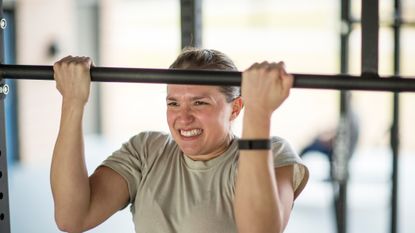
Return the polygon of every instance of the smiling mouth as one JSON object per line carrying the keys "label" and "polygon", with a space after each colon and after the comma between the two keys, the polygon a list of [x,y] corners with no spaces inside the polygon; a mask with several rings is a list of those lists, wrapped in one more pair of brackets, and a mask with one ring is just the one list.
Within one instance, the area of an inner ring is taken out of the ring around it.
{"label": "smiling mouth", "polygon": [[181,136],[188,137],[192,137],[201,135],[203,131],[202,129],[193,129],[189,130],[179,130]]}

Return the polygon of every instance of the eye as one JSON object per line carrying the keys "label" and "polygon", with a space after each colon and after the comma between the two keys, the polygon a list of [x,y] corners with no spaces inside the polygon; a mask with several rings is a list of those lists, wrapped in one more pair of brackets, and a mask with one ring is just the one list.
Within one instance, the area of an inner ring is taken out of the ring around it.
{"label": "eye", "polygon": [[175,107],[179,106],[177,102],[173,101],[168,101],[167,104],[168,107]]}
{"label": "eye", "polygon": [[202,105],[208,105],[208,103],[203,101],[195,101],[194,104],[195,105],[197,106]]}

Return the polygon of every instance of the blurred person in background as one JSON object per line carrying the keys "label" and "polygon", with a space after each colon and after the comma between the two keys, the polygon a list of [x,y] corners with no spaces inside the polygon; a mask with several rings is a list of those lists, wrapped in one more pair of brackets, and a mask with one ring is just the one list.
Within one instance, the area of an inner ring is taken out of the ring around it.
{"label": "blurred person in background", "polygon": [[[300,153],[300,157],[302,158],[316,152],[324,156],[328,160],[330,168],[329,173],[329,177],[325,180],[330,181],[334,181],[334,164],[333,160],[336,143],[343,143],[345,142],[336,141],[339,136],[340,130],[338,125],[336,128],[328,129],[316,134],[313,138],[310,143],[303,148]],[[346,140],[348,144],[348,155],[347,160],[349,161],[353,155],[355,151],[359,137],[359,132],[360,130],[358,118],[355,113],[351,112],[348,116],[346,121],[348,132]]]}

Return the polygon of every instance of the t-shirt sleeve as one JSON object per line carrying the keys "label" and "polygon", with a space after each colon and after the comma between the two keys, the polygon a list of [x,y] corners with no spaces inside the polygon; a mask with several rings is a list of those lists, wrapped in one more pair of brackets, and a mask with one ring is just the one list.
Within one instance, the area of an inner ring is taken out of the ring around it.
{"label": "t-shirt sleeve", "polygon": [[122,145],[120,149],[114,152],[105,160],[103,162],[100,166],[105,166],[110,168],[122,176],[126,180],[128,187],[130,199],[130,203],[133,203],[137,192],[138,185],[142,179],[143,171],[146,166],[146,159],[147,155],[146,146],[146,142],[148,135],[147,133],[141,133],[134,136],[128,141]]}
{"label": "t-shirt sleeve", "polygon": [[277,137],[272,137],[272,149],[274,165],[275,168],[281,167],[289,165],[293,165],[294,169],[293,181],[294,193],[294,199],[297,198],[304,188],[308,180],[309,176],[308,168],[304,164],[302,160],[299,156],[293,149],[291,146],[285,139]]}

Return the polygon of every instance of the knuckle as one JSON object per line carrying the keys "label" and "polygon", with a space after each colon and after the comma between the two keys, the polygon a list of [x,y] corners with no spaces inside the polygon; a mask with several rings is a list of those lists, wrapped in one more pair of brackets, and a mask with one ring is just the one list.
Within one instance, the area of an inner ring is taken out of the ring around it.
{"label": "knuckle", "polygon": [[60,62],[55,62],[53,66],[53,70],[56,71],[60,68],[61,64]]}
{"label": "knuckle", "polygon": [[257,63],[256,61],[255,63],[251,65],[251,67],[247,70],[251,70],[250,71],[254,69],[257,69],[259,65],[258,61]]}

